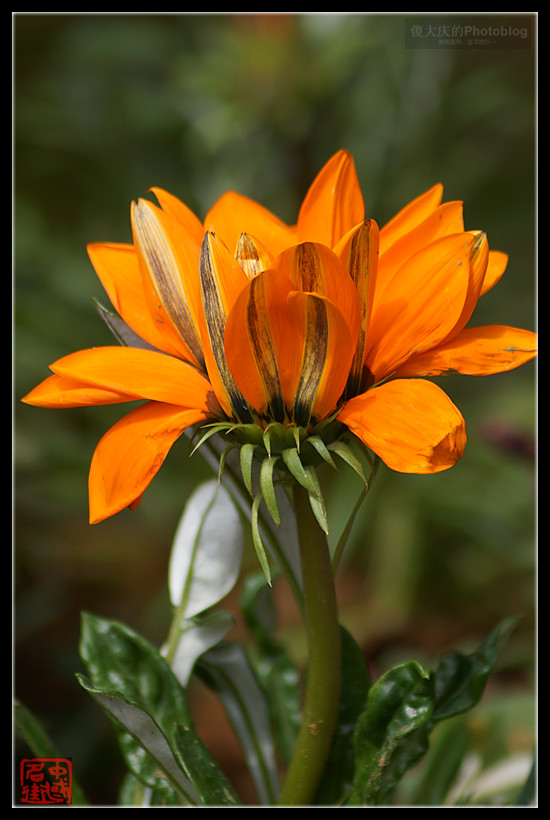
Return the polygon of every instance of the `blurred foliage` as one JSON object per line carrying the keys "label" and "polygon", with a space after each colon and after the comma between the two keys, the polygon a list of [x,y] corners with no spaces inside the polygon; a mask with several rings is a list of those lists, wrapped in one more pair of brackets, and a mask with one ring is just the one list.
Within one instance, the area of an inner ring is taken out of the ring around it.
{"label": "blurred foliage", "polygon": [[[21,406],[18,399],[46,376],[48,363],[74,350],[112,342],[91,301],[106,299],[84,250],[88,241],[130,241],[129,203],[157,185],[180,197],[200,216],[229,187],[258,200],[291,223],[308,186],[325,161],[341,146],[353,152],[369,215],[382,224],[398,209],[439,180],[444,183],[446,200],[464,200],[466,227],[486,229],[492,247],[508,252],[511,260],[503,280],[479,305],[474,321],[534,328],[535,272],[535,47],[506,49],[410,48],[405,45],[405,18],[400,14],[116,14],[14,13],[15,500],[16,570],[16,694],[42,716],[57,743],[73,760],[93,802],[113,803],[120,776],[118,756],[109,731],[75,684],[80,609],[125,620],[157,645],[165,638],[169,615],[165,576],[172,535],[186,498],[199,480],[210,475],[198,454],[189,460],[186,440],[177,443],[138,509],[91,528],[87,524],[87,468],[97,440],[121,414],[121,407],[50,411]],[[520,614],[524,619],[510,645],[503,682],[529,689],[533,659],[534,583],[534,364],[512,373],[483,379],[449,377],[442,384],[466,417],[469,442],[464,460],[447,473],[431,477],[401,476],[382,469],[355,526],[340,583],[342,618],[379,672],[396,659],[433,657],[448,649],[477,643],[505,615]],[[331,510],[336,534],[359,487],[344,471],[331,485]],[[233,742],[218,731],[213,752],[230,769]],[[292,632],[295,624],[283,593],[284,628]],[[524,746],[532,741],[532,723],[526,720]]]}

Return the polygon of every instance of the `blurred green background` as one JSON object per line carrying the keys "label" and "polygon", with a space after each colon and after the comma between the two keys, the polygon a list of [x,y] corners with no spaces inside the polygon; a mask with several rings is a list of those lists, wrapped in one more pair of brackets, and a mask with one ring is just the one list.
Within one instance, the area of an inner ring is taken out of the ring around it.
{"label": "blurred green background", "polygon": [[[15,441],[15,693],[39,718],[73,765],[93,804],[114,804],[123,769],[108,721],[76,683],[80,610],[121,619],[158,645],[165,639],[170,616],[165,580],[171,539],[184,503],[197,481],[210,475],[199,454],[189,460],[186,440],[178,442],[138,508],[91,528],[87,522],[87,472],[94,447],[104,431],[124,413],[120,407],[53,411],[21,406],[19,399],[48,374],[47,364],[72,351],[113,341],[94,309],[93,298],[107,302],[84,249],[89,241],[130,241],[129,203],[157,185],[180,197],[200,216],[229,187],[256,199],[292,224],[308,186],[327,159],[341,147],[353,152],[368,211],[380,224],[438,180],[445,185],[445,200],[464,200],[466,227],[486,229],[492,247],[509,252],[510,262],[502,282],[479,304],[473,321],[535,328],[535,18],[506,16],[505,23],[532,27],[527,47],[419,48],[406,43],[407,20],[400,14],[14,14],[14,41],[15,253],[14,347]],[[382,468],[355,527],[338,584],[342,620],[358,640],[377,674],[394,662],[415,657],[428,663],[447,650],[475,648],[501,618],[517,613],[523,617],[487,696],[487,710],[506,700],[506,717],[485,753],[492,757],[532,748],[533,730],[535,478],[534,459],[535,364],[486,379],[451,377],[439,381],[467,418],[468,445],[464,459],[449,472],[431,477],[402,476]],[[198,726],[204,714],[204,737],[247,799],[248,780],[236,760],[234,744],[215,708],[197,695]],[[344,472],[329,485],[329,504],[336,534],[358,490],[356,477]],[[279,590],[283,640],[299,648],[299,628],[284,590]],[[472,23],[472,18],[446,16],[445,23]],[[492,719],[481,708],[476,725],[488,725]]]}

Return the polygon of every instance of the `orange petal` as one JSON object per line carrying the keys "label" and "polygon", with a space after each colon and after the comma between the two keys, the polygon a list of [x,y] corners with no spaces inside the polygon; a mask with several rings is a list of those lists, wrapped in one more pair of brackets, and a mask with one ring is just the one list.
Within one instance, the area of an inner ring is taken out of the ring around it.
{"label": "orange petal", "polygon": [[[88,254],[99,278],[113,306],[126,322],[130,325],[135,308],[142,312],[146,312],[145,308],[142,282],[136,252],[133,245],[118,243],[90,243],[87,247]],[[125,310],[124,305],[125,299],[131,306],[130,310]]]}
{"label": "orange petal", "polygon": [[372,318],[367,337],[367,352],[365,362],[376,382],[391,375],[409,358],[420,352],[434,347],[449,335],[459,320],[467,297],[470,280],[469,256],[475,238],[470,234],[457,234],[437,240],[411,257],[392,277],[391,287],[386,287],[381,296],[375,292]]}
{"label": "orange petal", "polygon": [[206,378],[192,366],[176,358],[150,350],[118,346],[81,350],[58,360],[49,367],[56,375],[80,382],[81,386],[95,388],[134,399],[150,399],[178,405],[187,408],[198,408],[205,412],[211,399],[212,387]]}
{"label": "orange petal", "polygon": [[399,238],[381,254],[379,262],[379,273],[377,287],[379,292],[390,282],[395,271],[417,252],[439,238],[452,234],[458,234],[464,231],[462,208],[462,202],[449,202],[440,206],[430,214],[421,222]]}
{"label": "orange petal", "polygon": [[430,351],[410,359],[398,371],[398,376],[431,376],[449,373],[458,373],[472,375],[488,375],[514,369],[535,358],[537,350],[537,336],[533,332],[505,326],[492,325],[465,329],[450,341]]}
{"label": "orange petal", "polygon": [[383,384],[347,402],[338,417],[350,430],[385,462],[388,467],[399,472],[424,474],[440,472],[452,466],[462,457],[466,442],[465,423],[459,411],[442,390],[431,382],[419,379],[400,379]]}
{"label": "orange petal", "polygon": [[[278,356],[276,347],[278,340],[284,337],[293,339],[292,348],[297,353],[299,346],[297,340],[282,328],[288,316],[287,297],[294,287],[293,283],[277,271],[268,270],[255,276],[239,295],[227,318],[225,330],[225,349],[227,363],[238,388],[251,406],[265,419],[284,422],[287,418],[279,374]],[[301,357],[296,365],[301,364]]]}
{"label": "orange petal", "polygon": [[202,410],[183,410],[171,404],[150,402],[135,409],[114,425],[101,439],[95,451],[91,464],[89,481],[90,524],[97,523],[117,513],[126,507],[135,505],[162,465],[171,447],[185,429],[203,418]]}
{"label": "orange petal", "polygon": [[356,346],[357,334],[352,335],[347,321],[336,305],[324,297],[314,294],[294,291],[289,296],[289,311],[292,323],[296,330],[291,339],[295,339],[299,349],[304,349],[298,383],[293,387],[296,375],[288,367],[289,361],[294,361],[294,357],[288,358],[284,354],[289,347],[288,336],[279,343],[279,362],[284,395],[294,398],[293,419],[296,424],[305,427],[311,422],[321,421],[335,411],[345,387]]}
{"label": "orange petal", "polygon": [[268,210],[253,200],[229,190],[214,205],[208,213],[204,221],[204,230],[215,234],[221,238],[229,249],[233,252],[242,233],[247,233],[255,237],[273,257],[295,241],[295,232]]}
{"label": "orange petal", "polygon": [[318,242],[333,248],[349,230],[364,220],[365,214],[363,198],[357,176],[353,157],[347,151],[341,150],[332,157],[321,170],[309,189],[300,209],[297,226],[299,242]]}
{"label": "orange petal", "polygon": [[474,240],[470,256],[470,278],[467,296],[461,316],[453,333],[453,335],[463,329],[471,317],[481,293],[483,284],[486,274],[489,257],[489,248],[487,236],[483,231],[472,232]]}
{"label": "orange petal", "polygon": [[273,266],[294,283],[296,290],[318,294],[325,297],[336,305],[348,323],[351,335],[357,338],[360,324],[359,301],[357,289],[351,276],[343,263],[331,249],[319,243],[313,242],[304,242],[289,248],[277,257]]}
{"label": "orange petal", "polygon": [[483,295],[489,291],[501,278],[506,268],[508,261],[508,255],[499,251],[489,251],[489,259],[480,295]]}
{"label": "orange petal", "polygon": [[358,339],[353,361],[351,365],[346,391],[348,396],[357,395],[360,391],[365,353],[366,337],[372,312],[372,304],[377,281],[378,263],[379,233],[378,227],[374,220],[367,220],[346,234],[335,249],[336,255],[341,259],[353,282],[357,291],[359,308],[359,322]]}
{"label": "orange petal", "polygon": [[205,232],[201,223],[197,216],[180,200],[171,194],[160,188],[155,187],[150,189],[156,196],[163,211],[175,218],[184,232],[186,239],[192,239],[199,249]]}
{"label": "orange petal", "polygon": [[236,385],[226,359],[224,336],[227,317],[237,298],[250,281],[240,265],[221,240],[213,234],[208,233],[204,236],[200,261],[200,273],[203,303],[203,314],[201,320],[201,334],[207,371],[217,397],[228,417],[245,423],[253,420],[250,409]]}
{"label": "orange petal", "polygon": [[411,231],[422,222],[440,205],[444,187],[439,183],[413,200],[395,215],[380,231],[380,255],[384,253],[397,241],[403,236]]}
{"label": "orange petal", "polygon": [[179,222],[152,203],[142,200],[132,205],[132,222],[135,244],[144,280],[144,287],[150,311],[155,320],[169,326],[163,329],[177,344],[179,335],[180,356],[200,367],[204,366],[198,326],[200,307],[199,259],[200,247],[195,238],[183,231]]}
{"label": "orange petal", "polygon": [[87,246],[88,255],[101,282],[114,308],[132,330],[154,347],[173,355],[182,356],[181,337],[173,329],[174,344],[170,332],[171,326],[167,318],[165,323],[155,320],[150,310],[136,251],[133,246],[120,243],[92,243]]}
{"label": "orange petal", "polygon": [[227,360],[239,388],[248,401],[266,419],[280,421],[289,420],[306,428],[312,419],[319,421],[335,410],[344,388],[355,345],[346,321],[336,306],[323,296],[295,291],[295,285],[280,271],[268,270],[255,277],[239,297],[228,318],[225,335]]}
{"label": "orange petal", "polygon": [[34,406],[46,408],[70,408],[86,406],[95,406],[125,402],[133,400],[134,396],[122,392],[109,390],[88,385],[77,380],[54,374],[46,379],[23,398],[21,402]]}
{"label": "orange petal", "polygon": [[486,272],[489,255],[489,248],[486,234],[481,231],[468,232],[474,240],[471,246],[468,269],[468,283],[463,307],[454,324],[445,338],[441,339],[438,346],[449,342],[462,331],[470,319],[478,302]]}

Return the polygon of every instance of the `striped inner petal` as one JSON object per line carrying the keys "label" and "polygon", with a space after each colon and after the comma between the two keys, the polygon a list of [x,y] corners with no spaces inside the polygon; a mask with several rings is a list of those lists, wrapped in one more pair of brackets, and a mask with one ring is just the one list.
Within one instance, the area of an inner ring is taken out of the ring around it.
{"label": "striped inner petal", "polygon": [[303,242],[288,249],[278,256],[274,263],[274,267],[285,274],[295,285],[296,290],[314,293],[326,297],[337,306],[347,322],[352,335],[358,335],[360,322],[359,300],[356,287],[342,260],[329,248],[317,242]]}
{"label": "striped inner petal", "polygon": [[[324,419],[336,409],[344,390],[356,344],[356,337],[351,334],[345,318],[337,306],[325,297],[314,294],[293,291],[289,296],[288,302],[295,329],[293,338],[299,339],[302,356],[299,370],[294,375],[295,384],[292,411],[293,420],[297,425],[306,427],[310,424]],[[282,348],[278,361],[284,361],[284,349],[281,339],[280,344]],[[286,380],[282,377],[283,386]]]}
{"label": "striped inner petal", "polygon": [[228,416],[243,423],[250,423],[253,419],[250,408],[236,384],[226,359],[224,336],[227,317],[237,298],[249,280],[242,268],[220,240],[214,234],[208,233],[204,237],[200,257],[200,276],[203,305],[203,322],[201,328],[206,365],[209,377],[219,401]]}
{"label": "striped inner petal", "polygon": [[349,368],[355,349],[356,337],[351,335],[346,319],[336,305],[324,296],[298,291],[285,274],[277,270],[266,270],[251,280],[236,301],[228,317],[225,332],[225,344],[227,360],[238,387],[249,403],[264,420],[288,423],[307,428],[310,423],[322,420],[335,410],[344,390]]}
{"label": "striped inner petal", "polygon": [[360,320],[357,345],[351,366],[346,389],[346,396],[350,397],[360,393],[363,376],[366,336],[371,316],[373,295],[377,279],[379,247],[379,230],[375,220],[367,220],[347,234],[335,249],[335,252],[343,262],[350,275],[358,293]]}
{"label": "striped inner petal", "polygon": [[288,294],[293,290],[293,284],[277,271],[269,270],[259,274],[251,280],[240,294],[228,316],[225,332],[226,358],[232,374],[240,390],[261,418],[271,421],[286,422],[287,416],[279,372],[277,339],[284,337],[289,338],[290,327],[281,330],[288,312],[287,305]]}
{"label": "striped inner petal", "polygon": [[132,206],[132,222],[136,246],[143,264],[145,274],[153,286],[156,297],[151,303],[153,310],[162,309],[177,330],[189,351],[191,361],[204,369],[204,359],[198,330],[190,306],[191,301],[197,302],[197,298],[191,294],[191,290],[199,288],[197,270],[199,250],[194,238],[174,235],[169,216],[151,203],[141,200]]}
{"label": "striped inner petal", "polygon": [[306,427],[310,421],[312,409],[323,373],[327,357],[328,343],[328,324],[326,308],[324,301],[311,296],[306,302],[305,319],[305,345],[300,379],[297,387],[293,410],[293,417],[296,424],[300,426]]}
{"label": "striped inner petal", "polygon": [[235,257],[249,278],[252,278],[262,271],[271,267],[272,259],[269,253],[257,239],[249,234],[244,233],[240,235],[235,252]]}
{"label": "striped inner petal", "polygon": [[262,299],[253,298],[257,291],[261,290],[260,281],[257,277],[251,281],[250,299],[247,306],[247,323],[254,352],[265,388],[270,418],[276,421],[285,421],[285,407],[278,372],[277,360],[273,342],[266,319],[265,300],[265,293]]}

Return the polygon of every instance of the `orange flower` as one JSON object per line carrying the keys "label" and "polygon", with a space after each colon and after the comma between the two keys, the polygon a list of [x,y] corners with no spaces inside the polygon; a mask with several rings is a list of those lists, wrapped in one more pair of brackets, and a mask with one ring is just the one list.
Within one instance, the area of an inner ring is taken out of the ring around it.
{"label": "orange flower", "polygon": [[323,430],[347,429],[394,470],[427,474],[449,468],[462,456],[466,440],[464,418],[442,390],[424,377],[452,372],[485,375],[514,368],[535,357],[535,334],[505,326],[466,327],[479,298],[499,280],[506,266],[507,255],[489,249],[485,233],[464,230],[461,202],[442,203],[442,185],[436,185],[408,205],[380,230],[372,219],[367,219],[352,157],[341,150],[322,169],[305,197],[295,226],[288,226],[256,202],[232,192],[222,195],[202,223],[184,204],[163,190],[152,188],[159,205],[142,200],[132,206],[133,245],[92,243],[87,251],[118,316],[111,318],[121,330],[124,345],[82,350],[51,364],[53,374],[24,398],[26,403],[44,407],[69,407],[146,400],[107,431],[97,446],[90,469],[90,519],[93,524],[137,503],[177,438],[191,425],[210,425],[250,436],[274,429],[292,431],[297,443],[313,435],[317,449],[323,448]]}

